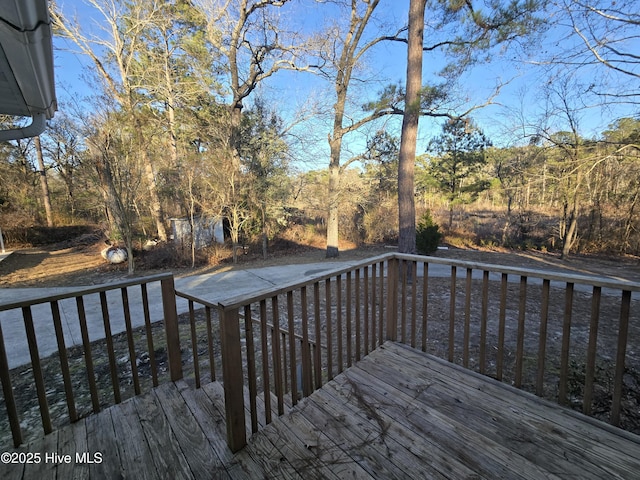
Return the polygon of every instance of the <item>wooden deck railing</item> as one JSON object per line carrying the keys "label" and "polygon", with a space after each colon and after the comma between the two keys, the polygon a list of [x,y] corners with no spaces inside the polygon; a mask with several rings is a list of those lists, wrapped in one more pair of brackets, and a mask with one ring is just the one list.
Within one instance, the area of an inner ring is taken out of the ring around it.
{"label": "wooden deck railing", "polygon": [[[138,354],[142,348],[147,350],[153,386],[157,386],[159,375],[155,356],[156,348],[165,349],[168,356],[168,368],[171,380],[177,380],[183,377],[173,276],[169,273],[92,288],[81,288],[70,293],[0,305],[0,312],[21,311],[31,364],[21,375],[32,374],[43,430],[46,435],[53,430],[48,394],[57,375],[45,375],[43,368],[47,355],[41,355],[39,345],[43,344],[52,326],[57,346],[55,353],[59,359],[59,371],[62,378],[68,421],[73,422],[79,418],[76,390],[88,390],[91,402],[89,412],[100,412],[101,402],[107,393],[97,385],[96,359],[98,355],[95,339],[104,339],[106,349],[100,353],[108,358],[99,375],[109,375],[111,380],[111,394],[115,403],[123,401],[121,389],[126,387],[119,378],[124,368],[128,369],[133,394],[138,395],[142,391],[138,367]],[[14,329],[18,325],[0,324],[0,374],[8,420],[11,429],[14,446],[20,445],[23,441],[21,418],[30,407],[24,404],[19,406],[14,391],[12,372],[10,368],[2,327]],[[63,304],[77,323],[80,330],[82,354],[78,363],[82,363],[86,384],[80,386],[71,372],[80,366],[70,363],[68,344],[65,339],[66,324],[60,314]],[[148,286],[159,283],[162,302],[163,335],[155,340],[153,335]],[[114,322],[115,316],[122,317],[126,339],[125,360],[116,357]],[[99,309],[102,326],[88,325],[88,298],[93,310]],[[135,339],[131,314],[143,316],[142,339]],[[129,296],[136,292],[138,288],[141,296],[142,311],[131,312]],[[136,343],[143,345],[137,350]],[[119,290],[120,301],[116,298]]]}
{"label": "wooden deck railing", "polygon": [[585,414],[592,413],[595,390],[600,398],[599,409],[609,404],[608,421],[614,425],[620,425],[625,371],[640,372],[640,359],[637,351],[627,352],[628,339],[640,340],[640,314],[633,308],[632,292],[640,292],[640,284],[604,278],[401,254],[387,254],[351,267],[323,274],[308,281],[257,293],[249,297],[237,298],[220,305],[223,370],[229,447],[235,451],[246,445],[245,391],[249,392],[249,419],[252,433],[272,419],[272,413],[283,414],[287,401],[295,405],[300,396],[306,396],[386,340],[399,341],[509,383],[574,407],[579,400]]}
{"label": "wooden deck railing", "polygon": [[386,273],[388,256],[370,259],[355,266],[316,276],[312,280],[257,293],[251,296],[232,299],[219,305],[221,323],[223,372],[229,448],[236,451],[246,445],[246,430],[244,393],[248,390],[251,431],[256,432],[260,425],[271,423],[273,413],[280,415],[284,413],[286,403],[296,404],[301,396],[307,396],[367,354],[383,342],[387,324],[385,294],[389,277]]}
{"label": "wooden deck railing", "polygon": [[[104,338],[104,355],[109,359],[99,375],[111,376],[110,394],[116,404],[122,400],[120,372],[127,368],[133,395],[143,390],[136,367],[140,350],[147,350],[153,386],[161,381],[155,353],[166,350],[169,380],[179,380],[191,365],[197,386],[207,379],[220,378],[217,358],[221,357],[229,447],[236,452],[246,444],[247,433],[254,432],[306,396],[388,340],[398,341],[575,408],[580,405],[585,414],[595,413],[617,426],[624,420],[623,398],[629,393],[629,376],[640,371],[640,313],[632,294],[640,291],[640,284],[610,279],[411,255],[388,254],[299,282],[214,304],[174,289],[173,276],[166,274],[0,306],[0,311],[20,310],[30,357],[30,371],[10,370],[3,333],[0,327],[0,376],[14,444],[23,443],[20,424],[26,407],[15,402],[13,385],[16,375],[32,375],[44,433],[53,429],[47,395],[52,375],[44,375],[39,344],[45,325],[53,326],[68,418],[72,422],[79,417],[76,392],[81,386],[73,384],[60,306],[76,310],[82,341],[82,361],[91,404],[89,411],[99,411],[105,396],[96,385],[95,338]],[[152,323],[147,286],[159,282],[164,322]],[[112,324],[114,303],[124,318],[124,353],[116,353]],[[100,315],[101,335],[89,332],[85,303],[90,296]],[[175,304],[178,298],[188,301],[188,320],[179,321]],[[130,312],[129,296],[140,288],[142,312]],[[144,327],[133,328],[132,319],[144,317]],[[49,314],[42,315],[42,306],[48,306]]]}

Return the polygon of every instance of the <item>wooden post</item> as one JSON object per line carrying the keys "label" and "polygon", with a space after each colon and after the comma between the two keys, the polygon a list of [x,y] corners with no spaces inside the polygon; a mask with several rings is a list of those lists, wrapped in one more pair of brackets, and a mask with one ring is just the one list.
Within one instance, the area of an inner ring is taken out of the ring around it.
{"label": "wooden post", "polygon": [[222,365],[225,403],[225,409],[227,433],[227,443],[232,452],[237,452],[246,446],[246,431],[244,407],[242,360],[239,318],[239,312],[237,308],[226,310],[220,304],[219,309],[221,332]]}
{"label": "wooden post", "polygon": [[165,328],[170,375],[171,381],[174,382],[183,378],[182,363],[180,348],[180,343],[178,325],[178,318],[176,304],[174,280],[172,277],[161,280],[161,289],[162,293]]}
{"label": "wooden post", "polygon": [[389,259],[387,263],[387,311],[386,340],[397,341],[398,308],[398,275],[399,263],[398,259],[394,257]]}

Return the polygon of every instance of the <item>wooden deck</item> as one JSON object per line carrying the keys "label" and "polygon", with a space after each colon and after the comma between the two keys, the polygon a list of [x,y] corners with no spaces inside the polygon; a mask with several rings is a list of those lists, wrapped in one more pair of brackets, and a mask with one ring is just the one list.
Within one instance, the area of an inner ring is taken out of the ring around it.
{"label": "wooden deck", "polygon": [[[301,478],[308,479],[378,478],[510,478],[578,478],[583,479],[640,478],[640,438],[401,345],[388,342],[296,406],[289,414],[277,419],[251,438],[247,447],[234,456],[226,446],[222,387],[214,382],[196,390],[183,381],[164,385],[153,391],[89,417],[13,452],[40,455],[40,462],[24,465],[0,465],[0,479],[29,479],[192,478]],[[75,455],[85,452],[94,463],[82,462]],[[67,464],[64,455],[72,456]]]}

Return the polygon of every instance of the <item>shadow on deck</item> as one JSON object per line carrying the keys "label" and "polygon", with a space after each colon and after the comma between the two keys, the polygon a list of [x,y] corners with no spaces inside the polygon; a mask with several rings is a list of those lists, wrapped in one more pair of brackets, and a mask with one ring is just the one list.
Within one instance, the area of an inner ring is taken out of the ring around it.
{"label": "shadow on deck", "polygon": [[216,381],[197,389],[182,380],[164,385],[84,419],[11,452],[0,467],[0,479],[91,478],[100,479],[123,478],[233,478],[469,478],[636,478],[640,469],[640,437],[621,430],[398,343],[387,342],[375,350],[254,435],[243,450],[233,455],[227,446],[223,387]]}

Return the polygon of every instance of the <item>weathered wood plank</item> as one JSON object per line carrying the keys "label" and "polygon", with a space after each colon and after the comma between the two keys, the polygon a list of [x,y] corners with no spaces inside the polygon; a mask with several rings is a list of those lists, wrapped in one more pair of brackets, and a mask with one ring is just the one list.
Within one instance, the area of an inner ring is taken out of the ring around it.
{"label": "weathered wood plank", "polygon": [[161,477],[156,470],[153,456],[150,450],[133,401],[130,399],[121,404],[120,408],[112,411],[112,420],[120,458],[122,463],[123,475],[128,478],[135,479],[155,479]]}
{"label": "weathered wood plank", "polygon": [[[233,465],[237,470],[239,469],[244,472],[243,467],[248,464],[253,464],[258,465],[262,472],[261,478],[296,479],[301,478],[290,464],[282,450],[273,444],[271,440],[261,432],[249,439],[247,447],[241,451],[236,453],[233,458]],[[231,477],[235,479],[236,470],[230,472]],[[258,478],[256,476],[247,478]]]}
{"label": "weathered wood plank", "polygon": [[[376,478],[410,478],[416,476],[420,478],[449,478],[430,465],[443,458],[448,470],[453,470],[448,453],[440,451],[409,430],[399,427],[397,423],[383,412],[361,407],[350,402],[336,390],[336,385],[332,384],[313,395],[310,400],[316,410],[305,408],[304,413],[322,427],[323,433],[329,437],[358,460],[359,465]],[[466,474],[474,473],[467,470]]]}
{"label": "weathered wood plank", "polygon": [[[57,474],[57,479],[74,480],[86,480],[89,476],[89,465],[87,462],[79,461],[85,453],[89,451],[87,443],[85,420],[81,420],[58,431],[58,451],[59,455],[71,455],[73,460],[71,463],[63,463],[58,465]],[[92,459],[94,457],[87,457]]]}
{"label": "weathered wood plank", "polygon": [[[243,454],[244,449],[234,455],[228,447],[225,438],[226,429],[224,415],[224,388],[219,382],[211,382],[203,386],[203,388],[194,392],[194,398],[199,408],[211,416],[204,422],[201,417],[196,416],[214,449],[223,463],[231,479],[256,478],[263,475],[260,466],[250,456]],[[182,390],[181,395],[185,395],[186,390]]]}
{"label": "weathered wood plank", "polygon": [[[0,462],[0,477],[4,480],[20,480],[27,477],[23,477],[25,466],[23,463],[10,461],[8,462]],[[30,451],[28,444],[24,444],[19,447],[9,450],[5,450],[11,453],[25,453]]]}
{"label": "weathered wood plank", "polygon": [[[489,414],[476,406],[474,394],[464,391],[454,391],[441,390],[438,383],[425,383],[429,380],[417,378],[419,396],[413,400],[413,415],[417,415],[432,422],[431,432],[442,432],[443,437],[437,437],[440,445],[448,445],[460,432],[468,440],[465,449],[470,460],[477,463],[469,465],[477,471],[478,465],[492,464],[496,470],[487,472],[491,475],[511,477],[519,471],[532,473],[522,474],[522,478],[539,478],[547,468],[556,473],[562,473],[567,467],[567,461],[562,456],[563,451],[560,445],[558,456],[545,450],[557,445],[556,440],[529,430],[527,425],[518,425],[516,414],[513,420],[507,415],[500,416],[501,411]],[[406,372],[402,372],[402,383],[407,386],[406,398],[393,392],[394,400],[405,398],[411,400],[415,385],[408,385]],[[599,478],[584,472],[580,472],[580,478]],[[544,441],[550,441],[552,446],[547,447]],[[485,454],[487,459],[481,460]],[[500,472],[506,466],[506,471]],[[507,470],[514,469],[514,473]]]}
{"label": "weathered wood plank", "polygon": [[177,440],[195,478],[208,478],[212,476],[212,472],[219,470],[221,466],[220,462],[202,430],[181,396],[174,384],[165,384],[155,389],[154,392],[165,414],[169,424]]}
{"label": "weathered wood plank", "polygon": [[[566,468],[581,469],[585,471],[585,479],[592,473],[598,478],[626,478],[640,471],[640,438],[632,434],[613,428],[603,423],[521,391],[510,388],[500,383],[470,372],[465,372],[454,366],[443,368],[441,362],[432,358],[427,365],[423,358],[406,348],[390,345],[404,361],[409,360],[415,362],[420,368],[416,371],[419,378],[443,385],[443,389],[460,393],[465,391],[474,396],[474,405],[483,412],[477,416],[489,418],[511,419],[513,429],[519,431],[522,437],[524,429],[528,430],[527,442],[540,437],[538,455],[544,456],[544,449],[566,460]],[[504,438],[507,425],[502,423],[496,435],[500,438]]]}
{"label": "weathered wood plank", "polygon": [[134,402],[141,426],[147,441],[155,469],[167,479],[176,478],[191,478],[192,474],[188,464],[180,448],[177,440],[162,409],[159,404],[154,394],[150,393],[142,396],[135,397]]}
{"label": "weathered wood plank", "polygon": [[57,467],[60,461],[56,458],[47,457],[52,454],[57,454],[58,448],[58,431],[54,431],[35,442],[31,442],[26,450],[30,454],[34,455],[39,454],[39,458],[37,461],[33,458],[25,463],[24,474],[25,478],[36,478],[40,480],[55,480]]}
{"label": "weathered wood plank", "polygon": [[89,477],[93,479],[123,478],[123,473],[113,426],[111,413],[113,409],[109,408],[96,415],[91,415],[85,419],[89,458],[93,458],[98,453],[102,461],[89,464]]}
{"label": "weathered wood plank", "polygon": [[[340,478],[364,479],[368,480],[372,478],[371,474],[362,467],[359,462],[359,454],[351,449],[346,449],[342,443],[335,442],[326,435],[322,425],[312,421],[310,414],[313,403],[306,401],[299,409],[295,409],[288,415],[280,418],[280,425],[284,426],[294,435],[294,439],[300,441],[305,448],[315,454],[319,461],[328,466],[333,474]],[[308,466],[304,463],[304,472],[298,465],[298,459],[289,461],[305,478],[308,474]],[[331,478],[329,475],[323,478]]]}
{"label": "weathered wood plank", "polygon": [[[267,439],[275,446],[276,450],[268,452],[262,449],[258,452],[260,456],[271,459],[271,463],[279,466],[286,461],[298,475],[307,479],[339,479],[324,462],[320,461],[308,445],[317,445],[319,433],[314,434],[304,431],[304,438],[297,437],[303,433],[293,431],[281,422],[286,417],[279,417],[262,431],[260,435]],[[252,448],[256,448],[255,442]]]}
{"label": "weathered wood plank", "polygon": [[191,410],[221,462],[225,462],[233,457],[233,454],[229,448],[225,440],[226,430],[224,412],[224,391],[221,385],[216,382],[206,384],[200,389],[195,390],[190,388],[181,389],[180,393]]}
{"label": "weathered wood plank", "polygon": [[[103,457],[101,463],[84,463],[31,465],[25,470],[0,464],[0,478],[98,478],[221,478],[225,479],[282,478],[364,478],[579,478],[583,479],[636,478],[640,468],[640,438],[503,384],[401,344],[388,342],[302,401],[289,412],[290,396],[284,396],[285,416],[275,418],[250,439],[246,448],[233,455],[227,445],[223,386],[219,383],[205,384],[200,390],[183,380],[167,384],[66,427],[21,449],[32,452],[56,452],[60,455],[88,452],[88,460],[97,452]],[[255,408],[265,417],[265,399],[258,395]],[[267,402],[274,411],[277,403],[270,393]]]}
{"label": "weathered wood plank", "polygon": [[[466,426],[467,419],[463,418],[456,420],[442,414],[436,409],[424,407],[417,399],[399,390],[390,389],[379,382],[371,382],[372,377],[361,369],[355,369],[345,373],[344,377],[335,381],[344,380],[343,387],[348,389],[357,383],[361,401],[375,405],[378,411],[382,410],[406,428],[419,434],[424,440],[451,452],[451,457],[460,459],[468,469],[482,477],[491,478],[527,478],[532,480],[545,477],[548,473],[522,458],[515,452],[485,437],[480,437],[470,428]],[[407,380],[404,376],[401,381]]]}

